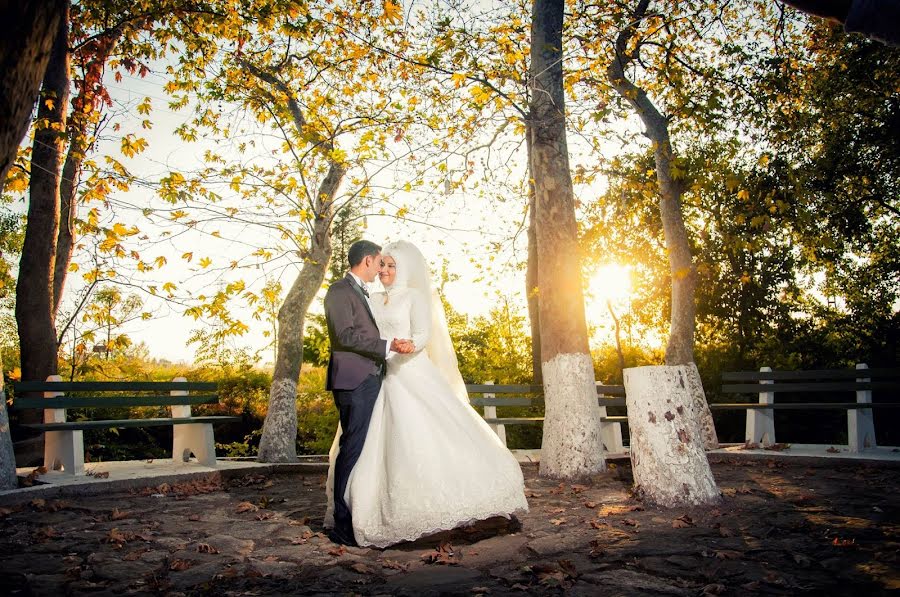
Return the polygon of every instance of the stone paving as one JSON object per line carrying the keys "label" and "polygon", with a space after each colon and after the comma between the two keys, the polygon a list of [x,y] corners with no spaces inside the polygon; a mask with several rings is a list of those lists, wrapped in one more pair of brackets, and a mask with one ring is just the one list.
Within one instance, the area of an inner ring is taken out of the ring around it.
{"label": "stone paving", "polygon": [[338,547],[323,535],[324,475],[308,468],[207,474],[193,479],[80,496],[36,497],[0,506],[0,595],[281,595],[487,595],[550,594],[585,595],[747,595],[896,594],[900,589],[900,481],[896,463],[809,461],[771,457],[752,458],[719,454],[712,467],[723,497],[716,507],[663,511],[645,507],[629,492],[632,482],[628,460],[612,461],[608,473],[573,484],[539,478],[536,465],[523,465],[531,510],[512,523],[499,519],[384,550]]}

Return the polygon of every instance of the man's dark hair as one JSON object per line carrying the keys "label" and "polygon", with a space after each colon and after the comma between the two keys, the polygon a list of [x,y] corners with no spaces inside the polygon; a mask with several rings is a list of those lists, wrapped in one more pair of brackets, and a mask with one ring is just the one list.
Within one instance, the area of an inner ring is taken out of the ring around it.
{"label": "man's dark hair", "polygon": [[362,262],[366,256],[375,256],[381,252],[382,247],[368,240],[360,240],[353,243],[348,250],[348,259],[350,267],[353,268]]}

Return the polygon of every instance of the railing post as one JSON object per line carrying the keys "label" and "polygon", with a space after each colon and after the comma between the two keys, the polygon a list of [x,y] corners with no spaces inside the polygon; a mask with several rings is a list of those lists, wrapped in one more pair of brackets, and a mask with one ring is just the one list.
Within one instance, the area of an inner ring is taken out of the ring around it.
{"label": "railing post", "polygon": [[[84,457],[83,430],[60,430],[58,431],[46,431],[44,437],[44,466],[49,470],[63,470],[68,474],[84,474]],[[44,423],[66,423],[66,408],[44,409]],[[53,398],[64,395],[62,392],[44,392],[44,398]],[[45,380],[49,382],[61,382],[62,378],[58,375],[51,375]]]}
{"label": "railing post", "polygon": [[[504,446],[506,446],[507,442],[505,430],[505,425],[501,424],[490,424],[490,426],[499,438]],[[497,419],[496,406],[492,406],[484,405],[484,418],[487,419],[492,418]],[[495,398],[495,394],[491,393],[483,394],[484,398]],[[485,381],[484,385],[494,385],[494,381]]]}
{"label": "railing post", "polygon": [[[770,446],[776,443],[775,437],[774,414],[774,409],[748,409],[746,419],[745,442],[749,444],[757,443],[761,446]],[[759,391],[759,404],[774,404],[775,392]],[[769,379],[762,379],[759,384],[773,384],[775,380]],[[772,372],[771,367],[761,367],[759,372]]]}
{"label": "railing post", "polygon": [[[173,443],[172,458],[175,463],[188,462],[192,452],[200,464],[212,467],[216,466],[215,446],[212,425],[208,423],[173,424]],[[191,408],[189,404],[171,406],[172,418],[191,418]],[[188,396],[188,390],[172,390],[169,395],[176,396]],[[186,378],[182,377],[173,378],[173,382],[187,382]]]}
{"label": "railing post", "polygon": [[[874,424],[874,415],[872,407],[862,409],[848,409],[847,413],[848,421],[848,448],[850,452],[857,452],[876,447]],[[856,402],[860,404],[872,404],[872,390],[856,390]],[[866,363],[858,363],[855,368],[860,371],[869,369]],[[860,383],[869,382],[871,378],[857,378],[855,382]]]}

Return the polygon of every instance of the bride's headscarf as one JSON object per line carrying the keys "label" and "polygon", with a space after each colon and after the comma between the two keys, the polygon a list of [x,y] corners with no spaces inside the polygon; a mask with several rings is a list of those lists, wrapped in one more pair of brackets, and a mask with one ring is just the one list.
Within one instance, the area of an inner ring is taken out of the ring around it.
{"label": "bride's headscarf", "polygon": [[430,359],[446,380],[459,399],[468,404],[468,396],[463,379],[459,371],[458,362],[450,336],[443,305],[437,290],[432,288],[430,272],[424,256],[416,246],[407,241],[400,240],[387,244],[382,250],[382,257],[392,257],[396,263],[394,283],[386,289],[386,302],[394,289],[409,288],[418,290],[429,302],[431,329],[425,349]]}

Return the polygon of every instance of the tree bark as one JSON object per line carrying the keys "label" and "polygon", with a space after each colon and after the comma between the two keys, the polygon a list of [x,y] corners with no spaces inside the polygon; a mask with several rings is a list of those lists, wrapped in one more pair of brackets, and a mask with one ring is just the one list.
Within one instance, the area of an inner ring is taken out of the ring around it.
{"label": "tree bark", "polygon": [[618,35],[615,46],[615,56],[607,71],[607,78],[616,90],[632,107],[640,118],[653,145],[657,179],[660,196],[659,206],[669,260],[672,285],[670,323],[670,333],[666,350],[666,364],[671,365],[687,364],[693,361],[693,350],[696,309],[695,300],[696,272],[692,259],[689,240],[682,213],[681,200],[684,186],[672,175],[672,167],[675,159],[668,130],[668,119],[662,115],[644,90],[628,80],[625,70],[637,56],[638,49],[629,50],[628,46],[635,34],[635,26],[646,14],[649,0],[641,0],[637,6],[630,24]]}
{"label": "tree bark", "polygon": [[[620,96],[628,102],[639,116],[645,128],[645,133],[652,142],[659,193],[659,207],[670,266],[671,284],[670,332],[665,355],[666,365],[693,365],[694,357],[693,351],[696,322],[696,302],[695,297],[697,277],[682,211],[683,184],[673,176],[674,155],[668,128],[668,119],[660,113],[645,91],[626,78],[625,70],[638,56],[640,44],[629,50],[637,26],[646,14],[649,0],[639,0],[629,24],[618,34],[615,45],[615,56],[607,70],[607,78]],[[718,448],[714,424],[702,388],[702,383],[695,366],[688,368],[687,375],[692,376],[691,386],[695,391],[695,398],[703,400],[704,408],[696,410],[701,427],[709,431],[704,436],[707,449]]]}
{"label": "tree bark", "polygon": [[703,439],[698,422],[700,413],[696,412],[690,386],[691,373],[688,366],[653,366],[626,369],[623,373],[630,430],[630,453],[636,493],[649,503],[668,508],[718,503],[720,496],[703,448]]}
{"label": "tree bark", "polygon": [[535,0],[532,13],[531,78],[532,90],[530,107],[531,167],[535,190],[535,219],[539,289],[540,346],[545,400],[545,419],[541,453],[540,474],[549,477],[571,479],[604,471],[605,467],[600,430],[600,412],[597,400],[592,361],[589,353],[572,183],[568,159],[562,65],[562,31],[564,0]]}
{"label": "tree bark", "polygon": [[303,267],[288,293],[278,313],[278,325],[277,352],[268,408],[262,432],[258,457],[259,462],[296,462],[297,413],[296,409],[297,387],[303,356],[303,332],[306,314],[313,299],[321,287],[327,271],[332,251],[330,227],[332,216],[332,206],[339,186],[346,172],[345,165],[332,162],[326,177],[320,186],[313,234],[310,241],[309,255],[305,258]]}
{"label": "tree bark", "polygon": [[15,489],[18,484],[16,473],[16,462],[11,437],[10,428],[6,404],[6,398],[4,385],[2,361],[2,354],[0,354],[0,490]]}
{"label": "tree bark", "polygon": [[97,113],[98,92],[102,89],[102,78],[105,65],[123,32],[121,26],[106,32],[103,36],[93,40],[89,48],[90,53],[87,57],[79,93],[72,101],[72,110],[67,127],[68,131],[69,146],[62,172],[59,191],[60,213],[53,278],[53,314],[57,313],[61,302],[74,247],[74,224],[77,211],[77,192],[84,160],[91,144],[89,129],[95,122],[94,117]]}
{"label": "tree bark", "polygon": [[54,37],[64,16],[64,7],[68,4],[66,0],[5,0],[0,7],[0,16],[4,25],[4,33],[0,42],[0,71],[3,75],[0,79],[0,191],[2,191],[8,172],[15,160],[18,148],[28,129],[38,92],[49,60]]}
{"label": "tree bark", "polygon": [[[528,227],[527,231],[528,247],[528,252],[526,268],[526,294],[532,344],[532,365],[533,369],[532,384],[541,385],[543,379],[541,362],[540,317],[538,269],[535,204],[535,192],[534,181],[531,168],[531,132],[526,130],[526,144],[528,164],[529,187],[528,198]],[[530,130],[530,125],[525,128]]]}
{"label": "tree bark", "polygon": [[40,381],[57,372],[57,340],[54,320],[53,275],[59,219],[60,157],[65,141],[66,112],[69,87],[68,7],[58,25],[44,80],[38,108],[38,119],[34,139],[27,225],[20,262],[16,293],[16,317],[20,341],[22,379]]}

